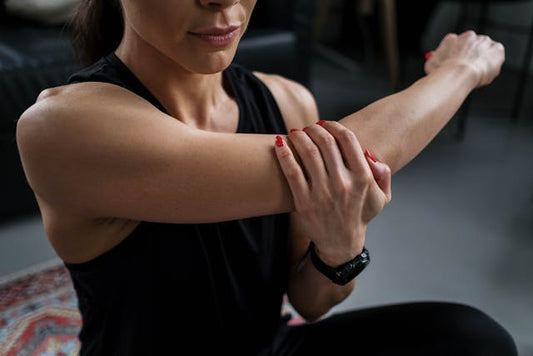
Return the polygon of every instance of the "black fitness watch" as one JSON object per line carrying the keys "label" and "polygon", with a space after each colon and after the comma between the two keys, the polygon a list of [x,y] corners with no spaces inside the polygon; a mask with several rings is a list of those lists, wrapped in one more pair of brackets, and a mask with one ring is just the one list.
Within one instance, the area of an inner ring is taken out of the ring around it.
{"label": "black fitness watch", "polygon": [[334,283],[340,285],[344,285],[348,283],[366,268],[370,261],[370,257],[367,249],[363,246],[363,251],[353,259],[337,267],[331,267],[323,262],[316,253],[314,243],[311,241],[309,249],[311,260],[316,269],[330,279]]}

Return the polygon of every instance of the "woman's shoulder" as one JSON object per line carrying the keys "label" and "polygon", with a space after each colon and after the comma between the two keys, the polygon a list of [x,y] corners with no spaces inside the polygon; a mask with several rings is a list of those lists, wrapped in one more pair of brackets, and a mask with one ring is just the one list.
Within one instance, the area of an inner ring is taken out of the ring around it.
{"label": "woman's shoulder", "polygon": [[310,89],[298,82],[277,74],[271,74],[255,71],[252,73],[265,84],[271,92],[275,99],[285,120],[287,127],[292,128],[301,128],[319,120],[318,107],[314,96]]}
{"label": "woman's shoulder", "polygon": [[55,140],[54,134],[61,132],[66,135],[79,131],[91,124],[97,125],[101,122],[98,118],[114,109],[118,108],[126,102],[134,102],[141,101],[141,98],[136,98],[134,94],[124,89],[112,84],[96,82],[85,82],[44,89],[38,96],[35,102],[24,111],[17,121],[16,130],[17,141],[19,146],[31,147],[47,141],[47,139]]}
{"label": "woman's shoulder", "polygon": [[28,109],[45,104],[59,104],[63,102],[68,102],[77,97],[92,95],[103,91],[107,94],[111,91],[118,89],[120,89],[117,85],[101,82],[77,82],[43,89],[38,95],[35,101]]}
{"label": "woman's shoulder", "polygon": [[119,106],[130,104],[134,102],[140,103],[145,102],[142,98],[130,91],[117,85],[109,83],[96,82],[82,82],[47,88],[40,92],[34,103],[25,110],[19,118],[18,122],[27,122],[40,121],[41,123],[51,121],[57,121],[75,114],[79,117],[83,117],[91,113],[91,109],[100,111],[105,110],[116,110],[118,106],[109,106],[109,104],[114,104]]}
{"label": "woman's shoulder", "polygon": [[[156,118],[166,116],[144,99],[125,89],[113,84],[98,82],[85,82],[49,88],[41,92],[33,105],[26,109],[19,118],[16,125],[16,140],[18,149],[28,181],[35,193],[41,193],[46,190],[41,183],[53,183],[51,177],[54,169],[59,165],[72,165],[76,158],[91,152],[98,152],[101,157],[106,153],[110,145],[94,145],[93,142],[116,142],[118,136],[128,128],[130,132],[139,133],[146,129],[145,117]],[[97,153],[94,159],[99,158]]]}

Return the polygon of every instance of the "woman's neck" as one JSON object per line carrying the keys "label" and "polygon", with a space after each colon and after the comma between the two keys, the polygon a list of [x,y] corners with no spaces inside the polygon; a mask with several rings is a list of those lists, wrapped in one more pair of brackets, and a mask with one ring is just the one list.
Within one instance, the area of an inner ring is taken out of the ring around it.
{"label": "woman's neck", "polygon": [[170,115],[190,126],[206,129],[218,125],[214,121],[219,113],[233,108],[233,99],[223,80],[222,71],[211,74],[201,74],[191,72],[137,36],[133,35],[125,36],[123,40],[117,49],[116,54],[154,96],[167,110]]}

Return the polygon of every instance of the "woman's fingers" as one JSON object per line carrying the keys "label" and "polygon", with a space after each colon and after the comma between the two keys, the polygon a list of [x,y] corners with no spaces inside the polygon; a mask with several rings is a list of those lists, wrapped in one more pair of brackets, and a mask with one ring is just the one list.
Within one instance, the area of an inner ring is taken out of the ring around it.
{"label": "woman's fingers", "polygon": [[[303,133],[307,134],[318,148],[321,154],[327,173],[330,177],[338,175],[345,167],[342,155],[335,138],[326,130],[319,126],[324,122],[320,122],[319,125],[313,125],[305,128]],[[291,140],[294,136],[290,136]]]}
{"label": "woman's fingers", "polygon": [[297,161],[292,151],[280,135],[276,137],[275,151],[282,170],[288,182],[290,188],[292,192],[295,205],[298,205],[301,200],[308,195],[309,191],[309,187],[302,169],[300,165]]}
{"label": "woman's fingers", "polygon": [[354,173],[361,171],[370,174],[368,166],[364,157],[363,151],[359,142],[355,134],[344,126],[336,121],[327,121],[321,126],[325,129],[334,137],[342,153],[346,167]]}
{"label": "woman's fingers", "polygon": [[[367,150],[363,151],[355,134],[339,123],[334,121],[322,121],[317,125],[309,126],[301,132],[297,130],[291,130],[290,139],[304,165],[303,169],[312,172],[316,179],[325,179],[324,166],[330,176],[338,176],[341,171],[347,168],[353,173],[361,173],[371,175],[385,195],[389,202],[391,198],[391,171],[389,166],[376,160],[374,156]],[[291,163],[300,164],[294,157]]]}
{"label": "woman's fingers", "polygon": [[327,176],[326,168],[324,162],[321,151],[307,133],[302,131],[298,131],[290,133],[290,139],[292,146],[295,150],[305,170],[306,175],[311,180],[311,184],[323,181]]}

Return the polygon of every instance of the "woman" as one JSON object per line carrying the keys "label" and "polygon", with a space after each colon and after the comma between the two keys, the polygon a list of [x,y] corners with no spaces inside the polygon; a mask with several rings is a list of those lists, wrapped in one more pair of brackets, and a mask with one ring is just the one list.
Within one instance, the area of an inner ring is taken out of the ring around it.
{"label": "woman", "polygon": [[[82,3],[76,20],[83,36],[99,40],[96,47],[85,41],[90,66],[71,77],[69,85],[45,90],[22,116],[17,126],[17,139],[27,178],[39,203],[47,236],[71,273],[83,319],[81,355],[118,355],[181,354],[190,349],[197,355],[212,352],[249,355],[290,355],[357,350],[363,353],[432,354],[471,350],[471,354],[515,354],[513,340],[497,323],[481,312],[462,305],[429,303],[392,306],[322,318],[334,306],[346,298],[355,287],[355,277],[368,264],[369,256],[364,246],[366,227],[391,199],[390,175],[409,162],[447,122],[472,89],[489,84],[497,75],[503,62],[503,46],[473,32],[447,36],[426,65],[427,75],[407,90],[377,102],[337,122],[320,122],[313,97],[303,86],[278,76],[250,72],[232,62],[239,40],[245,31],[256,0],[115,0],[87,0]],[[294,308],[310,322],[289,327],[279,313],[285,293]]]}

